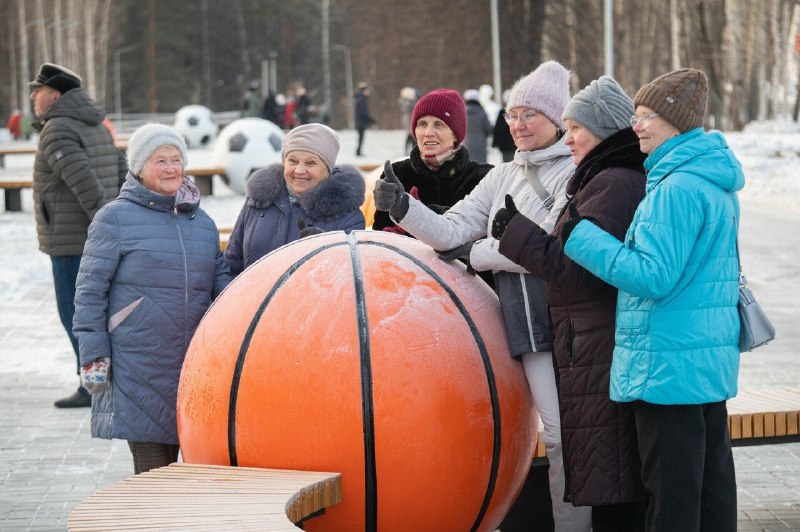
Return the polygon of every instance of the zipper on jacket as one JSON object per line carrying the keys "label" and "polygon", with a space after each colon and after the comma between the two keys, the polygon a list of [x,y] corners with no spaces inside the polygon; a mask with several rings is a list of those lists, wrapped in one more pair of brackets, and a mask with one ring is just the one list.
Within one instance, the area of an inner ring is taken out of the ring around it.
{"label": "zipper on jacket", "polygon": [[176,216],[175,220],[178,239],[180,245],[183,263],[184,283],[184,348],[187,349],[186,340],[188,334],[187,327],[189,320],[189,296],[188,267],[186,250],[180,225],[180,221],[177,217],[177,206],[174,211]]}
{"label": "zipper on jacket", "polygon": [[566,356],[569,369],[569,381],[571,385],[573,381],[574,358],[573,357],[573,329],[572,322],[571,318],[567,321],[566,348]]}

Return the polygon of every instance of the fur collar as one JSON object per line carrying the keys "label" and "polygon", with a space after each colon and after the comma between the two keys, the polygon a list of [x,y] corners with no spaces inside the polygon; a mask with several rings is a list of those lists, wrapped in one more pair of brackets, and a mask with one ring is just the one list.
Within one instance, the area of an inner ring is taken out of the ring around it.
{"label": "fur collar", "polygon": [[[361,172],[355,167],[348,165],[340,165],[333,168],[329,177],[321,182],[318,186],[302,195],[299,202],[304,211],[315,221],[324,221],[339,218],[361,206],[365,198],[365,183]],[[288,198],[288,193],[283,175],[283,164],[276,163],[253,173],[247,181],[247,204],[254,208],[264,209],[282,198]]]}

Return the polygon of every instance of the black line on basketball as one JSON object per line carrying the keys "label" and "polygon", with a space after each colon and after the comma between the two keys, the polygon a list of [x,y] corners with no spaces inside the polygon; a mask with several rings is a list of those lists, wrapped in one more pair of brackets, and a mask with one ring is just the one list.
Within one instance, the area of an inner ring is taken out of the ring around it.
{"label": "black line on basketball", "polygon": [[377,473],[376,469],[372,374],[370,342],[363,274],[361,267],[361,262],[357,247],[358,239],[351,233],[347,238],[349,244],[352,263],[360,352],[362,410],[362,420],[364,444],[365,506],[365,531],[372,532],[377,531]]}
{"label": "black line on basketball", "polygon": [[228,416],[228,439],[229,461],[232,466],[238,466],[238,461],[236,447],[236,432],[235,428],[236,416],[236,408],[238,397],[238,391],[246,356],[256,328],[264,312],[276,293],[286,282],[293,273],[309,260],[323,251],[335,247],[346,245],[346,242],[337,242],[320,247],[301,258],[287,269],[276,282],[265,297],[253,317],[244,335],[237,358],[231,383]]}
{"label": "black line on basketball", "polygon": [[436,272],[420,260],[401,249],[386,243],[374,241],[359,241],[358,245],[371,245],[389,249],[408,259],[428,274],[443,288],[455,305],[467,323],[481,355],[488,384],[494,426],[493,439],[493,448],[490,474],[484,498],[480,509],[471,528],[472,531],[477,530],[484,518],[496,487],[501,446],[501,422],[498,393],[494,374],[488,354],[488,350],[475,323],[458,296]]}

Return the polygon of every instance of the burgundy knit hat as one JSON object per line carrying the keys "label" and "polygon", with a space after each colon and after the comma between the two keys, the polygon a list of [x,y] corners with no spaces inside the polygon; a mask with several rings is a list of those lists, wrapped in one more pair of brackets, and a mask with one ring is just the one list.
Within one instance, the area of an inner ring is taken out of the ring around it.
{"label": "burgundy knit hat", "polygon": [[435,116],[447,124],[455,135],[457,145],[461,144],[466,134],[466,108],[461,96],[457,91],[448,89],[437,89],[425,95],[418,101],[413,110],[411,122],[411,134],[415,138],[415,129],[418,119],[427,115]]}

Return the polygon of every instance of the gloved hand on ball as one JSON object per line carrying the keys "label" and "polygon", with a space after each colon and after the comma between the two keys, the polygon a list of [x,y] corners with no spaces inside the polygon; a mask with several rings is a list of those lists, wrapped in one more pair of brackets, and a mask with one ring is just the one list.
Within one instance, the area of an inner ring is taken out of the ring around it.
{"label": "gloved hand on ball", "polygon": [[299,239],[318,234],[322,233],[324,231],[313,225],[306,225],[305,221],[301,218],[298,218],[297,223],[299,230]]}

